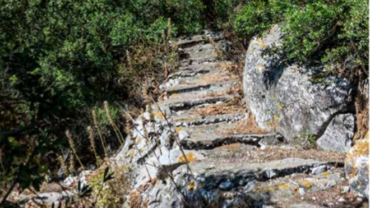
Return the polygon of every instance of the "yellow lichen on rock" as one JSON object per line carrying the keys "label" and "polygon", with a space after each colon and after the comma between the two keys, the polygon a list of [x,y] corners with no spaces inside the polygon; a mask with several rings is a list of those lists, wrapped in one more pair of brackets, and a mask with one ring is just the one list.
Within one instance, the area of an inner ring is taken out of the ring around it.
{"label": "yellow lichen on rock", "polygon": [[304,181],[300,184],[304,187],[307,188],[311,188],[312,187],[312,183],[311,182],[307,180],[302,180]]}
{"label": "yellow lichen on rock", "polygon": [[192,162],[197,161],[196,157],[195,157],[194,153],[186,153],[186,154],[181,156],[178,158],[178,162],[181,163]]}
{"label": "yellow lichen on rock", "polygon": [[197,188],[197,184],[196,181],[190,181],[186,186],[186,187],[188,191],[192,191],[196,189]]}
{"label": "yellow lichen on rock", "polygon": [[366,141],[367,140],[370,140],[370,130],[368,130],[365,136]]}
{"label": "yellow lichen on rock", "polygon": [[359,164],[360,163],[356,162],[359,158],[360,157],[369,155],[369,139],[368,132],[364,140],[358,140],[348,153],[346,159],[346,163],[347,165],[352,167],[354,170],[350,175],[349,173],[349,177],[352,178],[357,174],[359,167],[358,168]]}
{"label": "yellow lichen on rock", "polygon": [[260,47],[263,48],[267,46],[267,44],[263,41],[260,42]]}
{"label": "yellow lichen on rock", "polygon": [[279,110],[282,110],[284,107],[284,105],[280,103],[278,105]]}
{"label": "yellow lichen on rock", "polygon": [[323,173],[322,174],[323,177],[328,177],[329,175],[329,173],[327,172],[325,172]]}
{"label": "yellow lichen on rock", "polygon": [[277,187],[279,189],[286,189],[290,188],[290,184],[286,183],[282,183],[284,184],[278,184]]}

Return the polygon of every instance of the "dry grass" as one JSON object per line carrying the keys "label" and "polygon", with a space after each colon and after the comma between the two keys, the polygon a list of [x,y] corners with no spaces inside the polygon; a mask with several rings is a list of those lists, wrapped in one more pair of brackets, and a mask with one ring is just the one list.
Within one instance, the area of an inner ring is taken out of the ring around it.
{"label": "dry grass", "polygon": [[254,115],[251,113],[247,113],[246,118],[239,121],[235,123],[235,125],[231,128],[223,130],[220,130],[218,133],[225,135],[238,134],[263,134],[267,133],[267,132],[259,127],[256,122],[255,119]]}

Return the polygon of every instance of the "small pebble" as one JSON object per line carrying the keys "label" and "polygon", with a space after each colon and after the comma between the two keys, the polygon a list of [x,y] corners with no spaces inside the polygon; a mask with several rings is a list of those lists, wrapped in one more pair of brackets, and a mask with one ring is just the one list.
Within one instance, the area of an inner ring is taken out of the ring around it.
{"label": "small pebble", "polygon": [[343,186],[342,189],[342,193],[348,193],[350,189],[350,187],[348,186]]}
{"label": "small pebble", "polygon": [[316,200],[316,197],[312,197],[313,200]]}
{"label": "small pebble", "polygon": [[338,202],[345,202],[346,200],[345,199],[341,197],[342,198],[339,198]]}
{"label": "small pebble", "polygon": [[230,190],[233,186],[233,185],[230,181],[226,181],[226,182],[221,183],[219,187],[221,188],[219,189],[226,190]]}

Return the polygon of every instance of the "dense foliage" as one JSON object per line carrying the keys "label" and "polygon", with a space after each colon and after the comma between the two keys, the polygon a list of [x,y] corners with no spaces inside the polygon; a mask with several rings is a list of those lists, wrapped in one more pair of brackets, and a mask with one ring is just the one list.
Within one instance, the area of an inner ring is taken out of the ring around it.
{"label": "dense foliage", "polygon": [[[162,47],[163,39],[170,40],[171,36],[198,32],[202,27],[201,13],[204,6],[200,0],[129,0],[123,1],[103,0],[0,0],[0,133],[1,191],[6,191],[8,182],[18,181],[23,189],[31,184],[37,187],[41,179],[39,174],[53,168],[46,166],[67,144],[64,132],[68,129],[72,132],[78,149],[86,136],[86,126],[92,123],[91,109],[96,109],[99,122],[108,123],[102,109],[103,101],[112,103],[110,111],[114,119],[118,119],[120,113],[118,108],[128,103],[140,104],[139,88],[145,79],[150,79],[162,69],[165,56]],[[103,134],[110,133],[102,130]]]}
{"label": "dense foliage", "polygon": [[322,0],[315,1],[309,0],[273,0],[257,1],[251,0],[245,5],[240,13],[238,13],[234,24],[236,32],[243,37],[249,39],[256,35],[260,35],[274,24],[282,23],[282,31],[284,32],[282,54],[286,62],[294,62],[304,64],[325,64],[331,72],[338,72],[342,75],[353,80],[367,77],[368,71],[368,44],[369,36],[368,29],[369,5],[367,0],[334,0],[336,1]]}

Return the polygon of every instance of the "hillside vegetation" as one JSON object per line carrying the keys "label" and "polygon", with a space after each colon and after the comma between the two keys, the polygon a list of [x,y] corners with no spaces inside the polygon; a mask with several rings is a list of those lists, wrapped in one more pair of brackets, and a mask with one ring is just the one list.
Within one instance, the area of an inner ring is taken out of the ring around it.
{"label": "hillside vegetation", "polygon": [[[314,81],[318,81],[329,74],[346,78],[353,82],[358,88],[358,98],[368,76],[369,7],[368,0],[185,0],[4,0],[0,0],[0,192],[1,206],[5,204],[8,194],[15,188],[22,190],[29,188],[38,190],[42,182],[47,178],[52,181],[58,181],[60,177],[65,177],[68,173],[56,174],[67,159],[75,168],[70,168],[70,173],[77,173],[79,169],[98,163],[98,159],[114,154],[121,145],[125,136],[125,124],[129,118],[125,112],[129,111],[135,114],[148,103],[148,96],[159,97],[158,83],[166,78],[169,72],[174,70],[178,62],[177,47],[174,41],[176,37],[200,33],[205,29],[225,30],[233,40],[246,48],[252,37],[261,35],[275,24],[281,24],[284,35],[282,49],[270,48],[269,53],[280,53],[284,58],[284,64],[295,63],[306,65],[325,66]],[[360,114],[365,107],[356,108]],[[89,153],[85,150],[93,144]]]}

